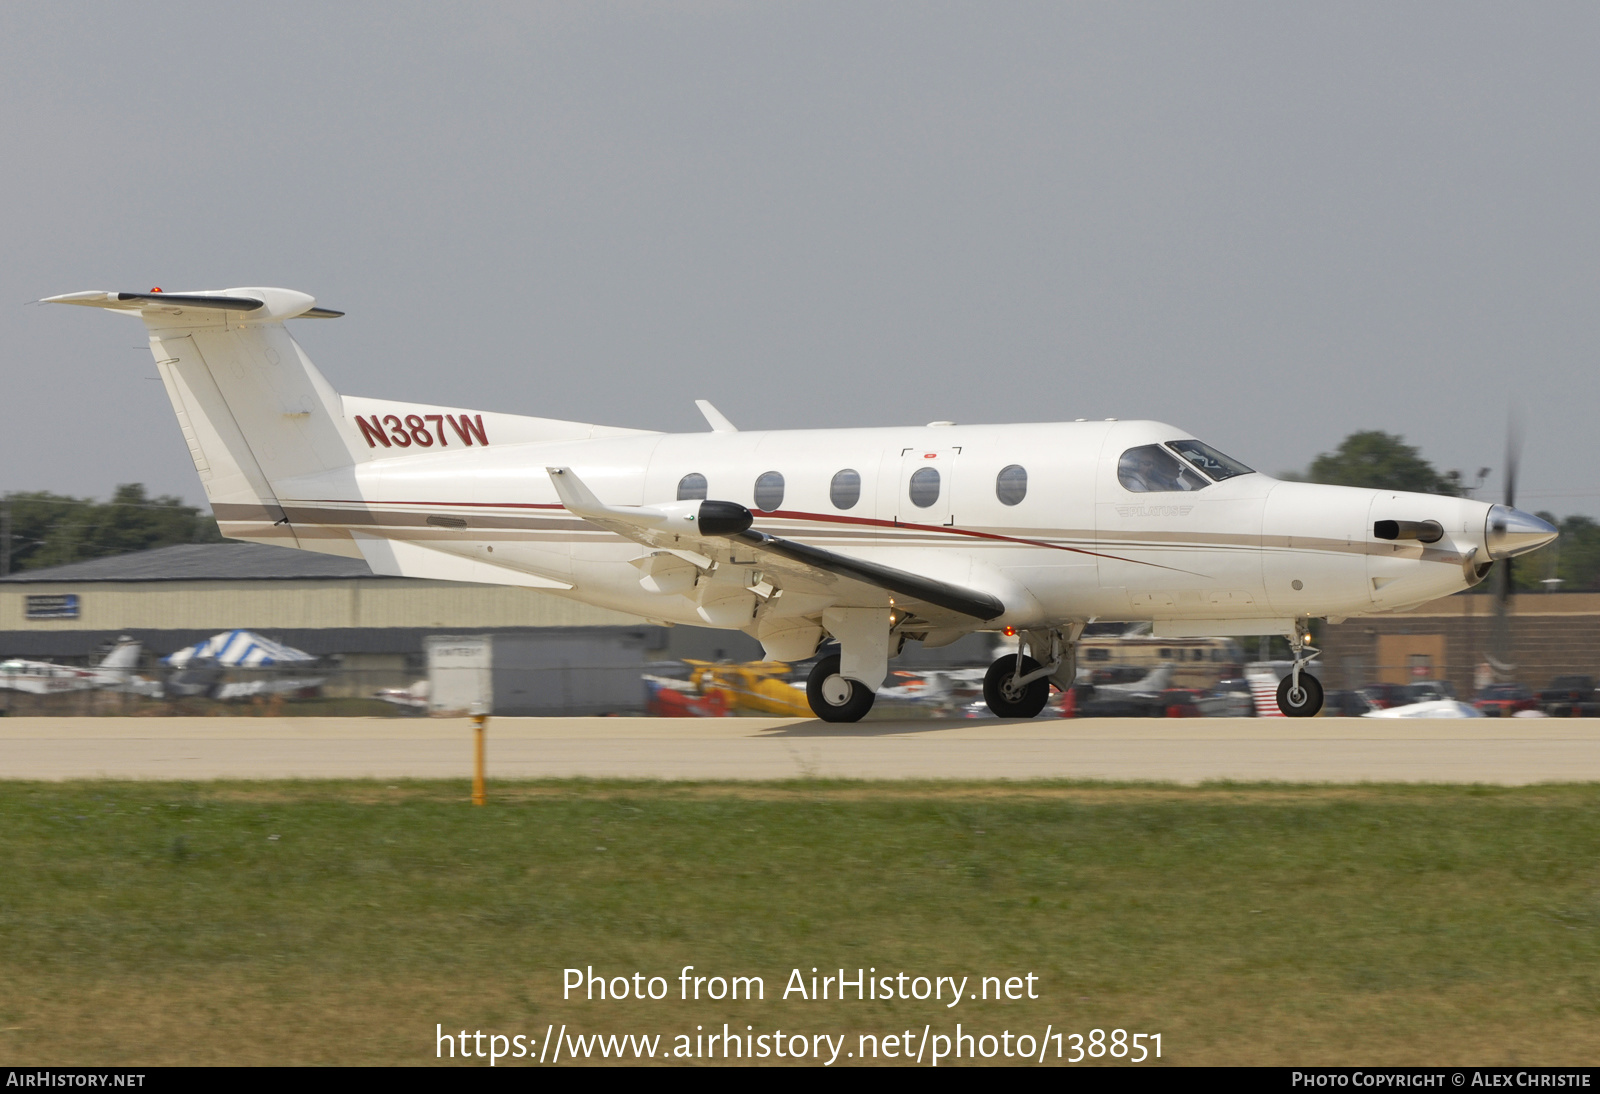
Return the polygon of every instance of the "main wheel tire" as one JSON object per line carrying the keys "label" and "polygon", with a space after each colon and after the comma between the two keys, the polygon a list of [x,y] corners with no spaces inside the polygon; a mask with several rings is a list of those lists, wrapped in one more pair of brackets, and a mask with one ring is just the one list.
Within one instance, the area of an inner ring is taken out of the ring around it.
{"label": "main wheel tire", "polygon": [[1307,672],[1302,671],[1299,676],[1300,686],[1297,693],[1293,686],[1293,675],[1287,676],[1280,682],[1277,691],[1277,701],[1280,711],[1287,717],[1313,717],[1323,708],[1324,690],[1319,681]]}
{"label": "main wheel tire", "polygon": [[875,700],[875,692],[859,681],[851,680],[840,675],[840,656],[830,655],[819,660],[809,674],[806,691],[809,705],[818,718],[826,722],[845,723],[859,721],[871,708]]}
{"label": "main wheel tire", "polygon": [[995,661],[986,674],[983,687],[984,699],[991,712],[1001,718],[1033,718],[1041,712],[1049,698],[1050,683],[1046,677],[1036,679],[1019,689],[1008,685],[1018,675],[1026,675],[1036,671],[1041,667],[1035,659],[1025,656],[1021,658],[1020,673],[1016,655],[1006,655]]}

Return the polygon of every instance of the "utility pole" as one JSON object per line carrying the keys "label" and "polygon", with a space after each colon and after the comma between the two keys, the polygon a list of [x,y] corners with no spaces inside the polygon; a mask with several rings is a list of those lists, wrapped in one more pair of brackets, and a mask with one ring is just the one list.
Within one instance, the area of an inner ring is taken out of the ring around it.
{"label": "utility pole", "polygon": [[10,572],[12,536],[11,529],[11,502],[9,493],[0,496],[0,577],[8,576]]}

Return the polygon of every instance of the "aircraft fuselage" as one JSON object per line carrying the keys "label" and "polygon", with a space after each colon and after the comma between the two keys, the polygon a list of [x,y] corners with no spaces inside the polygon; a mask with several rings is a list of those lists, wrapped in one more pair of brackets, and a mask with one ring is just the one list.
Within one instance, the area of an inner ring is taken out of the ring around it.
{"label": "aircraft fuselage", "polygon": [[[1254,472],[1211,483],[1195,474],[1191,490],[1129,489],[1119,478],[1119,461],[1127,450],[1190,437],[1186,430],[1146,421],[641,435],[562,442],[497,444],[373,460],[343,474],[277,484],[280,503],[303,547],[330,549],[317,539],[377,535],[572,585],[552,592],[651,618],[702,625],[740,625],[749,615],[707,620],[690,594],[653,592],[642,586],[636,562],[644,549],[566,513],[544,469],[568,465],[610,506],[648,506],[678,500],[687,479],[690,495],[736,502],[751,509],[756,529],[993,593],[1006,603],[1006,613],[983,626],[1028,628],[1087,619],[1152,621],[1163,634],[1281,633],[1300,617],[1349,616],[1412,606],[1475,584],[1474,566],[1489,561],[1485,538],[1491,505],[1469,499],[1287,482]],[[1373,526],[1384,519],[1437,522],[1443,534],[1437,542],[1377,539]],[[750,585],[760,585],[761,559],[745,551]]]}

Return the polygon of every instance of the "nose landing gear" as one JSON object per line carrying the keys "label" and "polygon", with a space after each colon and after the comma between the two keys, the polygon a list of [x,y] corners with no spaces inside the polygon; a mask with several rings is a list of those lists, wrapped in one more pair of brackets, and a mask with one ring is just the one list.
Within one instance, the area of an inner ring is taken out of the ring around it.
{"label": "nose landing gear", "polygon": [[1312,717],[1321,711],[1324,700],[1324,690],[1319,681],[1304,668],[1321,651],[1306,644],[1304,629],[1297,624],[1296,633],[1288,636],[1294,660],[1290,674],[1280,681],[1277,691],[1277,701],[1280,711],[1287,717]]}

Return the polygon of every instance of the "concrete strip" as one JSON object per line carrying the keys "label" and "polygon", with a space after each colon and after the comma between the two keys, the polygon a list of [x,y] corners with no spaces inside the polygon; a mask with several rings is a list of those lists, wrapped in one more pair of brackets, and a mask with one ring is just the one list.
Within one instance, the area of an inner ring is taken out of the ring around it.
{"label": "concrete strip", "polygon": [[[490,778],[568,777],[685,779],[896,778],[1072,778],[1195,782],[1218,779],[1317,782],[1395,781],[1518,784],[1548,781],[1600,781],[1600,719],[1439,720],[1113,719],[1065,721],[875,721],[843,726],[793,719],[677,719],[555,718],[491,720],[488,747]],[[469,722],[419,719],[239,718],[235,719],[36,718],[0,720],[0,779],[463,778],[470,775],[471,733]]]}

